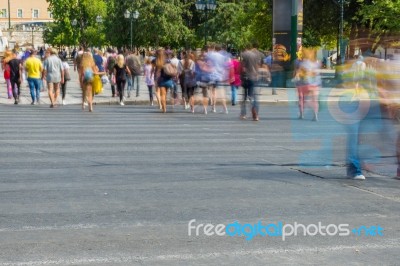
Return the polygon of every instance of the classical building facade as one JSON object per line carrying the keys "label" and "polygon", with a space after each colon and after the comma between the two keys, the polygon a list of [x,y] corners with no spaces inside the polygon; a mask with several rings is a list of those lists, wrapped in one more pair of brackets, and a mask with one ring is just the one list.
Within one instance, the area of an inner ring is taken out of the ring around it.
{"label": "classical building facade", "polygon": [[4,37],[7,37],[11,47],[17,44],[21,46],[31,44],[33,43],[35,47],[43,45],[42,30],[45,24],[53,21],[52,15],[48,10],[49,5],[46,0],[0,0],[0,28]]}

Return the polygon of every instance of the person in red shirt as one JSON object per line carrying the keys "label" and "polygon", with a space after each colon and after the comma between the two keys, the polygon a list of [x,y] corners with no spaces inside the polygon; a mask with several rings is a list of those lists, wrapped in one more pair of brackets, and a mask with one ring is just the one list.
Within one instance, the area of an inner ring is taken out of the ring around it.
{"label": "person in red shirt", "polygon": [[231,87],[231,101],[233,107],[237,104],[237,91],[239,87],[241,84],[240,73],[241,75],[241,65],[240,61],[238,61],[237,55],[233,55],[229,65],[230,72],[229,77],[229,79]]}
{"label": "person in red shirt", "polygon": [[6,82],[7,86],[8,99],[11,99],[13,95],[12,90],[11,82],[10,77],[10,68],[8,64],[8,63],[12,58],[12,53],[10,50],[6,50],[8,51],[5,51],[4,58],[2,62],[2,68],[4,71],[4,78]]}

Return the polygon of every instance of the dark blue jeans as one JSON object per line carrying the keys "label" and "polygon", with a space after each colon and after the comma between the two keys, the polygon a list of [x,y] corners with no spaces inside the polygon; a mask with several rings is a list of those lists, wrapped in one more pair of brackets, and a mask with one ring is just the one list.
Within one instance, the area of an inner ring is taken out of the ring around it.
{"label": "dark blue jeans", "polygon": [[347,176],[352,177],[363,174],[362,173],[361,163],[360,161],[358,148],[359,146],[359,137],[360,123],[361,122],[357,121],[352,124],[350,124],[346,126],[347,132]]}
{"label": "dark blue jeans", "polygon": [[[373,143],[360,143],[360,135],[379,135],[381,131],[385,128],[380,109],[380,105],[371,101],[367,110],[363,111],[363,108],[359,107],[362,102],[355,100],[342,103],[341,110],[350,115],[345,126],[346,126],[347,136],[347,176],[352,177],[362,174],[362,161],[365,161],[369,157],[380,157],[379,150],[369,150],[367,155],[365,149],[370,146],[373,147]],[[360,155],[360,148],[362,149],[361,156]]]}
{"label": "dark blue jeans", "polygon": [[134,77],[132,76],[127,75],[127,89],[128,97],[130,97],[131,90],[133,89],[134,81]]}
{"label": "dark blue jeans", "polygon": [[237,92],[238,86],[232,85],[231,86],[231,100],[232,104],[236,104],[237,100]]}
{"label": "dark blue jeans", "polygon": [[21,92],[20,88],[21,84],[19,80],[17,81],[16,81],[12,79],[11,80],[11,84],[13,96],[15,100],[18,100],[20,95],[20,90]]}
{"label": "dark blue jeans", "polygon": [[241,107],[241,116],[246,116],[246,108],[247,98],[249,98],[251,105],[252,110],[254,108],[257,114],[259,113],[258,95],[256,92],[255,88],[256,82],[252,80],[249,79],[245,81],[242,81],[242,85],[244,90],[243,99]]}
{"label": "dark blue jeans", "polygon": [[40,97],[41,79],[37,78],[27,78],[30,90],[31,97],[33,102],[36,101],[38,102],[40,98]]}

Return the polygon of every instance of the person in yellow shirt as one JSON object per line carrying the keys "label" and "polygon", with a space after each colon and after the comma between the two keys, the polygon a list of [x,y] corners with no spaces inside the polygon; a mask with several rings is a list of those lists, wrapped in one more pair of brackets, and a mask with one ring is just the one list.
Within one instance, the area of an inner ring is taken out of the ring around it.
{"label": "person in yellow shirt", "polygon": [[27,73],[27,78],[29,86],[32,99],[32,105],[37,104],[39,104],[40,98],[40,93],[41,81],[43,66],[41,61],[37,56],[37,51],[33,49],[31,51],[30,49],[30,54],[29,58],[25,61],[25,69]]}

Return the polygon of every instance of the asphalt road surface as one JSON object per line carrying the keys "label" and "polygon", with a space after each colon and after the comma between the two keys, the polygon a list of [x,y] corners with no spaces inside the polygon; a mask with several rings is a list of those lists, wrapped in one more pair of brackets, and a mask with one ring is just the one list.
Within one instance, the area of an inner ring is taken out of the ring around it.
{"label": "asphalt road surface", "polygon": [[[95,106],[95,113],[83,112],[76,104],[50,109],[48,105],[32,106],[0,105],[0,266],[11,265],[279,265],[398,265],[400,248],[400,182],[393,179],[395,168],[394,157],[383,149],[377,156],[371,150],[365,150],[372,165],[365,181],[354,181],[345,177],[345,130],[322,111],[319,123],[311,122],[311,114],[307,114],[305,121],[298,121],[286,105],[262,105],[259,122],[239,120],[239,107],[231,108],[229,114],[190,114],[177,107],[163,115],[151,106]],[[246,236],[206,236],[201,226],[198,237],[194,228],[189,236],[188,222],[194,219],[193,226],[201,224],[257,224],[312,224],[332,225],[347,224],[349,229],[364,227],[360,235],[351,232],[348,236],[309,235],[287,236],[284,241],[281,236],[255,236],[249,241]],[[370,135],[362,140],[377,146],[391,146],[390,141],[382,135]],[[384,158],[373,165],[377,157]]]}

